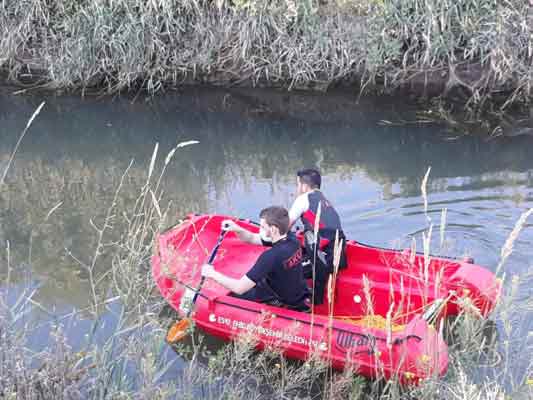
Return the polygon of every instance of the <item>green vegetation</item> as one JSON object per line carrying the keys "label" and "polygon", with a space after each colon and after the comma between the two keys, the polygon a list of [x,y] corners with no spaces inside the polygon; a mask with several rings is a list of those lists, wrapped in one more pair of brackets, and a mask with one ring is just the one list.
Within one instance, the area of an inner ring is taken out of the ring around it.
{"label": "green vegetation", "polygon": [[0,64],[8,82],[55,90],[95,90],[107,93],[143,88],[152,93],[185,83],[205,83],[225,85],[275,86],[324,90],[336,85],[352,85],[365,90],[411,87],[417,93],[457,95],[475,105],[483,105],[489,98],[504,106],[530,100],[533,75],[532,26],[528,2],[521,0],[333,0],[328,1],[308,0],[214,0],[154,0],[48,1],[40,0],[2,1],[0,8]]}

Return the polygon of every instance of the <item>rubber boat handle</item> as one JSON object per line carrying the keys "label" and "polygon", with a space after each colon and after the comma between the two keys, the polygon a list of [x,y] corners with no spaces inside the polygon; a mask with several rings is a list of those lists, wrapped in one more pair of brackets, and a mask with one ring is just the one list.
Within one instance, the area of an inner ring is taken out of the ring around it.
{"label": "rubber boat handle", "polygon": [[[212,264],[214,261],[216,257],[219,248],[224,238],[228,231],[224,230],[222,230],[214,247],[211,252],[209,257],[207,261],[207,264]],[[193,298],[191,308],[192,309],[189,310],[188,317],[192,311],[193,305],[195,304],[198,297],[201,289],[205,281],[205,277],[203,276],[202,276],[198,287],[197,288]]]}

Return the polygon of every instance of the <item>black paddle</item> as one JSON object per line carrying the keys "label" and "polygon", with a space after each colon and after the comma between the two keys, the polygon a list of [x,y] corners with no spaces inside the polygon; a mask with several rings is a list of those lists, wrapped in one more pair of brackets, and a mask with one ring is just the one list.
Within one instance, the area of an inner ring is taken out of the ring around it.
{"label": "black paddle", "polygon": [[[174,343],[183,339],[186,335],[189,327],[191,323],[190,316],[194,308],[194,306],[200,293],[202,287],[205,281],[205,276],[202,276],[199,284],[195,291],[193,298],[188,310],[185,318],[175,323],[169,330],[167,334],[167,341],[170,343]],[[228,231],[226,230],[222,230],[214,247],[211,252],[206,264],[212,264],[214,261],[219,248],[224,238]]]}
{"label": "black paddle", "polygon": [[[212,250],[208,260],[207,264],[213,265],[211,264],[213,263],[219,248],[225,236],[228,231],[224,230],[222,230],[214,247]],[[197,288],[193,298],[191,307],[187,315],[187,319],[189,317],[195,303],[206,278],[202,274],[201,279],[198,288]]]}

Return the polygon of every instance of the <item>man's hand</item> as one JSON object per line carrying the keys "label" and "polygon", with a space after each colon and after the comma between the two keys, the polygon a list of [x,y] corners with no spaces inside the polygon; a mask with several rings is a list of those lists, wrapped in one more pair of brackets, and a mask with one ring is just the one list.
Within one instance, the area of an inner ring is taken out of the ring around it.
{"label": "man's hand", "polygon": [[261,245],[262,243],[260,237],[258,233],[253,233],[246,228],[238,225],[235,221],[228,219],[222,221],[221,226],[222,224],[222,229],[228,232],[235,232],[240,240],[249,243],[257,245]]}
{"label": "man's hand", "polygon": [[242,294],[255,286],[255,282],[251,280],[244,274],[240,279],[235,279],[216,271],[212,265],[208,264],[203,264],[201,269],[201,273],[203,277],[212,279],[219,284],[225,287],[233,292],[237,294]]}
{"label": "man's hand", "polygon": [[239,226],[232,220],[227,219],[227,220],[222,221],[222,229],[229,232],[237,232],[242,230],[243,229]]}
{"label": "man's hand", "polygon": [[204,264],[203,266],[202,264],[201,275],[207,278],[211,278],[213,273],[215,271],[213,266],[209,264]]}

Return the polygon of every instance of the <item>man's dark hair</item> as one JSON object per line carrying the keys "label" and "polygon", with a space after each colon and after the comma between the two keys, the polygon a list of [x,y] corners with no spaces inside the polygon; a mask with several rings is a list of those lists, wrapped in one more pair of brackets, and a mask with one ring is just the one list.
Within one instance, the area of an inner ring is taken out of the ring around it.
{"label": "man's dark hair", "polygon": [[312,188],[314,189],[316,188],[320,189],[321,185],[321,176],[319,171],[315,169],[310,168],[308,169],[303,169],[297,172],[297,175],[301,182],[307,184]]}
{"label": "man's dark hair", "polygon": [[259,213],[260,218],[264,219],[267,224],[271,226],[276,226],[278,229],[280,234],[283,235],[287,233],[289,229],[289,223],[290,223],[288,211],[284,207],[276,206],[272,206],[261,210],[260,215]]}

